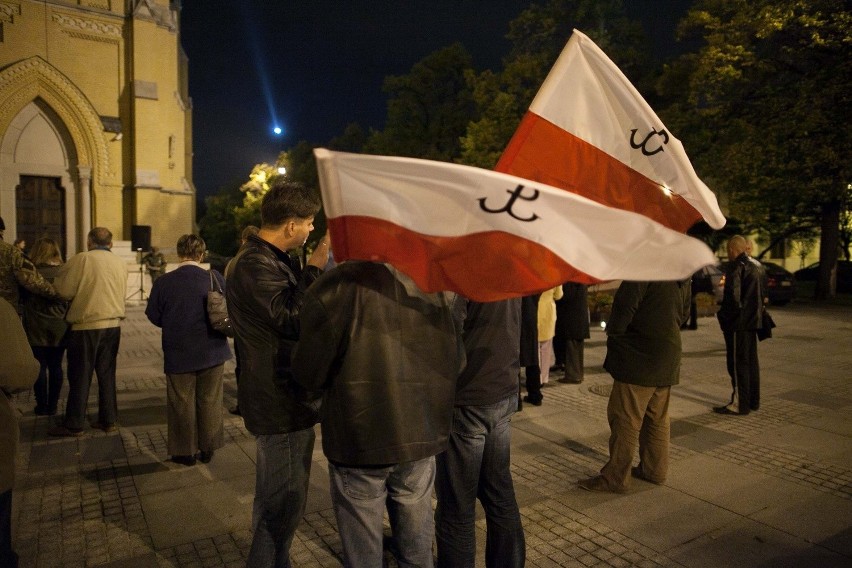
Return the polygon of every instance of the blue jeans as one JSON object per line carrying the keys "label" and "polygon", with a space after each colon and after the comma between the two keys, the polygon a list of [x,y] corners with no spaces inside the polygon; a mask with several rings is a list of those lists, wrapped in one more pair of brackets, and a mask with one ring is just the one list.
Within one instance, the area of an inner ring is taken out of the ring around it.
{"label": "blue jeans", "polygon": [[497,404],[478,406],[459,406],[454,409],[453,424],[447,451],[437,456],[436,490],[437,506],[435,519],[439,567],[474,567],[476,554],[475,532],[476,498],[480,500],[486,515],[487,532],[486,549],[486,567],[520,567],[525,565],[525,540],[510,470],[510,422],[512,414],[517,410],[517,397],[513,394]]}
{"label": "blue jeans", "polygon": [[287,433],[257,436],[256,484],[252,523],[254,535],[246,564],[247,568],[290,568],[289,552],[295,532],[304,513],[309,481],[315,435],[314,428]]}
{"label": "blue jeans", "polygon": [[430,457],[421,460],[378,468],[363,468],[339,466],[329,463],[330,489],[343,550],[344,566],[354,568],[383,566],[383,514],[387,506],[399,567],[433,567],[432,546],[434,531],[431,498],[435,476],[435,458]]}

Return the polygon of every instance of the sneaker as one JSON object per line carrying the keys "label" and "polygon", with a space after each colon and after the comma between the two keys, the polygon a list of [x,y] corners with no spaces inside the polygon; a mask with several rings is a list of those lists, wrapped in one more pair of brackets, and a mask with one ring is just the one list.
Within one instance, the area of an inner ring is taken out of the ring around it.
{"label": "sneaker", "polygon": [[93,429],[99,429],[106,433],[111,433],[116,431],[117,429],[116,425],[113,423],[106,424],[99,421],[91,422],[90,425]]}
{"label": "sneaker", "polygon": [[51,436],[58,437],[80,437],[84,434],[82,429],[70,429],[62,425],[51,428],[47,433]]}
{"label": "sneaker", "polygon": [[582,489],[589,491],[598,492],[625,493],[627,492],[627,488],[618,488],[620,489],[611,488],[605,479],[601,475],[578,481],[578,486]]}
{"label": "sneaker", "polygon": [[214,450],[209,450],[211,451],[202,451],[200,452],[200,456],[199,458],[202,463],[208,463],[211,461],[214,454]]}

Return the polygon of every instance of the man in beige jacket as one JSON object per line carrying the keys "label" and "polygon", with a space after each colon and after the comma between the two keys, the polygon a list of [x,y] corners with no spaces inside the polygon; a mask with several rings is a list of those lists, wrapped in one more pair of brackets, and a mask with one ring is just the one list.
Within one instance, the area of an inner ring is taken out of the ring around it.
{"label": "man in beige jacket", "polygon": [[127,263],[112,252],[112,233],[105,227],[95,227],[88,235],[88,251],[75,255],[61,269],[54,282],[54,287],[61,296],[71,300],[66,319],[71,326],[68,343],[68,369],[69,391],[64,422],[48,432],[51,436],[73,437],[82,436],[86,417],[89,391],[93,373],[98,373],[99,409],[98,419],[90,425],[109,433],[116,429],[117,409],[115,376],[120,337],[120,322],[125,316],[125,302],[127,287]]}

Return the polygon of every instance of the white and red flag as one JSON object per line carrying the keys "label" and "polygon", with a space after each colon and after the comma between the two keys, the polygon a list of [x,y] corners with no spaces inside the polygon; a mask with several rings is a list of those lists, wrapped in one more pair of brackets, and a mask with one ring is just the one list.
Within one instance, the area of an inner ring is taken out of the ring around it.
{"label": "white and red flag", "polygon": [[336,261],[358,259],[390,263],[410,276],[425,291],[452,290],[476,301],[492,301],[536,293],[571,280],[588,283],[617,279],[646,280],[673,280],[685,278],[701,267],[716,261],[707,245],[636,213],[612,208],[555,187],[498,172],[468,166],[409,158],[341,153],[315,149],[323,202]]}
{"label": "white and red flag", "polygon": [[711,190],[698,178],[680,141],[669,132],[651,108],[613,62],[584,34],[576,29],[536,96],[497,165],[496,170],[564,189],[612,207],[637,212],[678,231],[685,231],[702,218],[713,228],[722,228],[726,221]]}

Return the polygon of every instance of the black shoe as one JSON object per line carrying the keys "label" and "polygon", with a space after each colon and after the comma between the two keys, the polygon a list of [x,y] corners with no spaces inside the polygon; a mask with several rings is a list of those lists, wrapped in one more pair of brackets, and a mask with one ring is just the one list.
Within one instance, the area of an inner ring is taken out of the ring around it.
{"label": "black shoe", "polygon": [[533,405],[536,406],[542,406],[543,400],[543,398],[536,399],[532,399],[527,395],[523,396],[523,401]]}
{"label": "black shoe", "polygon": [[564,371],[565,367],[564,364],[554,364],[554,365],[550,367],[550,372],[557,372]]}
{"label": "black shoe", "polygon": [[745,415],[748,413],[738,412],[733,410],[727,406],[722,406],[714,407],[713,410],[716,413],[724,415],[735,415],[739,416],[741,415]]}
{"label": "black shoe", "polygon": [[576,380],[570,379],[564,377],[562,378],[557,380],[557,382],[565,384],[581,384],[583,381],[583,379]]}
{"label": "black shoe", "polygon": [[199,458],[202,463],[209,463],[211,460],[214,454],[214,450],[209,450],[211,451],[202,451],[200,452],[200,456]]}
{"label": "black shoe", "polygon": [[229,413],[233,414],[234,415],[241,416],[241,412],[239,406],[237,405],[230,409],[229,408]]}
{"label": "black shoe", "polygon": [[172,462],[187,466],[193,466],[196,464],[196,460],[195,456],[189,455],[176,455],[171,457]]}
{"label": "black shoe", "polygon": [[43,416],[50,415],[50,413],[48,409],[44,407],[38,406],[37,405],[34,409],[34,414],[38,416]]}

